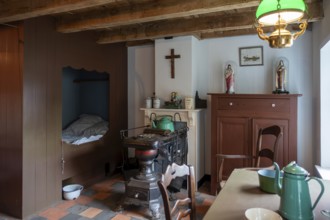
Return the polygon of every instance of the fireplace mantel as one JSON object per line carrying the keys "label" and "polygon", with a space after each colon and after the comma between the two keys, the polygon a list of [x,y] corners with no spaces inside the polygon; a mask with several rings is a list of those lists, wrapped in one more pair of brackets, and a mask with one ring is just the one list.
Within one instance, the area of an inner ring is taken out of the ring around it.
{"label": "fireplace mantel", "polygon": [[188,164],[193,165],[195,169],[195,175],[197,184],[200,179],[202,179],[205,174],[205,169],[204,171],[205,165],[204,157],[205,151],[205,139],[204,135],[205,117],[205,109],[181,109],[145,108],[141,108],[140,110],[144,111],[144,125],[151,125],[150,116],[153,112],[158,116],[167,115],[171,115],[173,118],[173,120],[179,121],[179,117],[174,118],[175,113],[179,113],[182,122],[187,122],[188,129]]}

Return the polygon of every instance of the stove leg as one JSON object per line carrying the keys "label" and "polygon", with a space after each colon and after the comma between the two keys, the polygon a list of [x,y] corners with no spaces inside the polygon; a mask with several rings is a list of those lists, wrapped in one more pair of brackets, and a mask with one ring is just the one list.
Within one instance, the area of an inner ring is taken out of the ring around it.
{"label": "stove leg", "polygon": [[124,208],[126,197],[124,194],[116,203],[116,207],[114,209],[115,213],[116,212],[122,213],[124,210]]}
{"label": "stove leg", "polygon": [[160,207],[159,203],[157,204],[158,203],[154,203],[150,205],[150,209],[152,217],[152,219],[159,219],[160,217]]}
{"label": "stove leg", "polygon": [[117,205],[114,210],[116,212],[122,213],[124,210],[124,208],[122,204],[117,204]]}

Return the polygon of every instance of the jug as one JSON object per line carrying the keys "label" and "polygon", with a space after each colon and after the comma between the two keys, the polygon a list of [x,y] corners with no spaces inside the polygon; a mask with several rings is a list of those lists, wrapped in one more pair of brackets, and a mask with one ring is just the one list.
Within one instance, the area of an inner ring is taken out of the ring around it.
{"label": "jug", "polygon": [[[313,177],[308,177],[309,173],[303,168],[297,165],[295,161],[293,161],[283,168],[284,173],[282,183],[280,181],[280,170],[278,164],[274,161],[275,170],[276,168],[275,183],[275,190],[280,197],[280,205],[279,212],[281,216],[287,219],[293,220],[297,220],[314,219],[313,210],[316,206],[324,192],[324,186],[322,182],[317,178]],[[312,179],[316,180],[321,186],[321,190],[313,205],[311,204],[311,200],[308,183]]]}
{"label": "jug", "polygon": [[160,119],[154,120],[152,120],[152,127],[155,128],[161,129],[164,130],[170,130],[172,133],[175,129],[174,128],[174,124],[172,120],[172,116],[170,115],[162,115],[164,116],[159,116]]}

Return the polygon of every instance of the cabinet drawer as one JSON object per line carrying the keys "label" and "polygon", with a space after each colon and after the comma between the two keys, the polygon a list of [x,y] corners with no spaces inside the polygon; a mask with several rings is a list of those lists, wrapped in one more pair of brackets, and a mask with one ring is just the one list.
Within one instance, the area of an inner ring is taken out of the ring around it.
{"label": "cabinet drawer", "polygon": [[290,100],[288,99],[254,99],[232,98],[218,98],[217,105],[217,109],[220,110],[235,110],[240,111],[245,110],[243,111],[268,112],[290,112]]}

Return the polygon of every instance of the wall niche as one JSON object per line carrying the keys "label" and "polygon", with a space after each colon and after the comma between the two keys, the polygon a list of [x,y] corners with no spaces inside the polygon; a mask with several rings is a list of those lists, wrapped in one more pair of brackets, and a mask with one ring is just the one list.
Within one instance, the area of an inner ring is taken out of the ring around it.
{"label": "wall niche", "polygon": [[103,118],[104,120],[109,121],[109,74],[105,72],[89,71],[82,69],[75,69],[71,67],[64,67],[62,74],[63,74],[62,81],[62,129],[66,128],[70,124],[77,119],[80,115],[85,114],[97,115]]}

